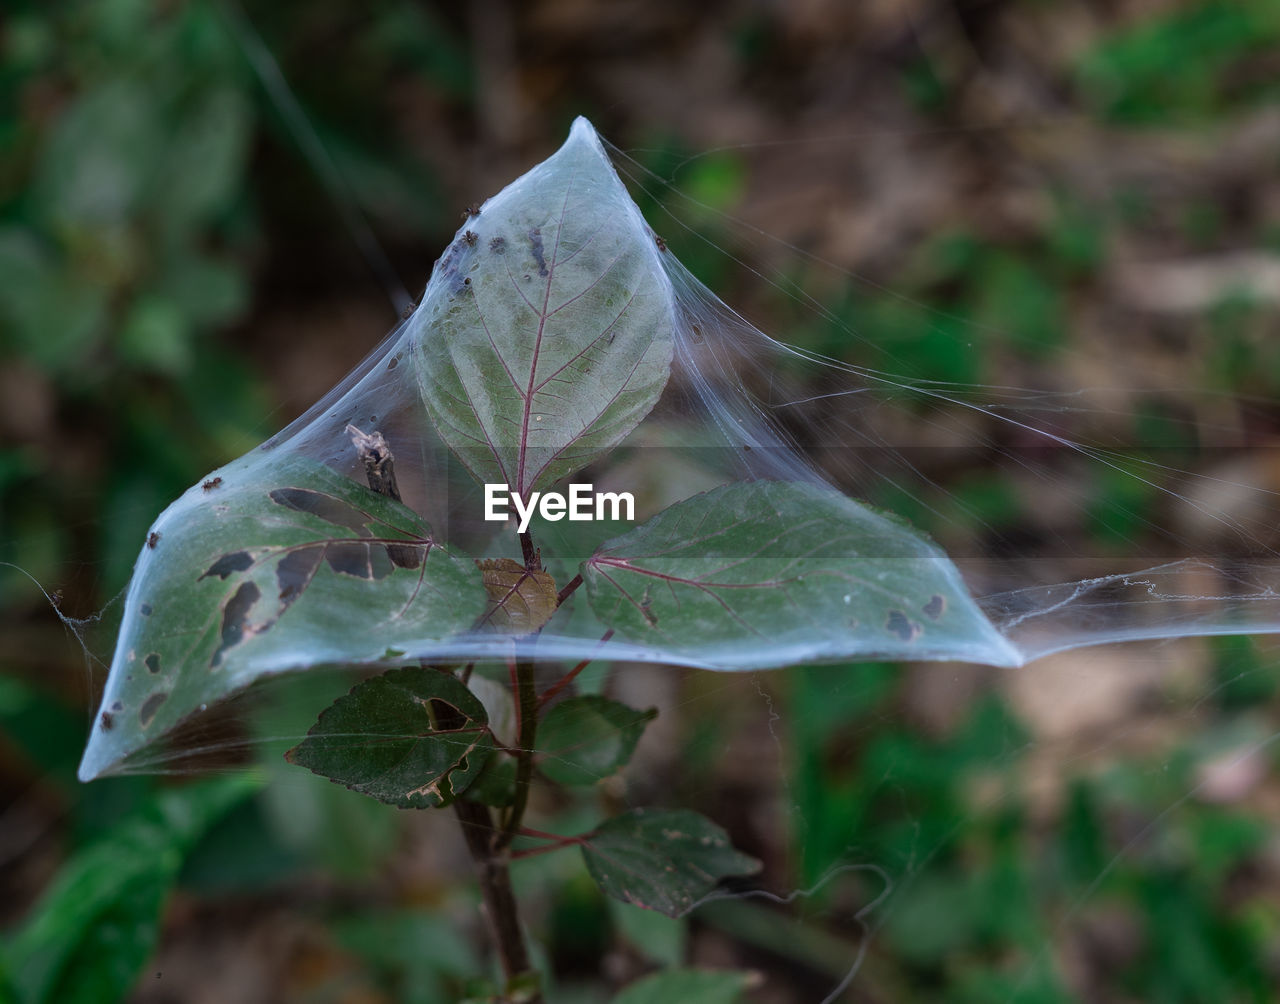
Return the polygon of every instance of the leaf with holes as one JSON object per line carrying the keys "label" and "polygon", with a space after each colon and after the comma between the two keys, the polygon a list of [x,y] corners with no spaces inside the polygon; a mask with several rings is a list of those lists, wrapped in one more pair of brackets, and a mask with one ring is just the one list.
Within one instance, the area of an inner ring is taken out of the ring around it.
{"label": "leaf with holes", "polygon": [[440,259],[411,325],[419,345],[418,370],[423,401],[439,434],[479,482],[506,484],[525,497],[576,471],[613,448],[650,412],[666,384],[673,350],[672,299],[650,231],[616,175],[590,125],[580,119],[562,149],[490,200]]}
{"label": "leaf with holes", "polygon": [[590,874],[605,893],[622,901],[677,918],[690,910],[725,878],[755,874],[761,868],[760,862],[734,849],[723,829],[697,813],[686,810],[666,811],[634,810],[610,820],[582,839],[581,849]]}
{"label": "leaf with holes", "polygon": [[446,805],[481,773],[494,745],[483,705],[460,681],[442,670],[411,667],[390,671],[359,684],[322,713],[305,740],[286,754],[286,759],[349,788],[400,808],[428,808]]}
{"label": "leaf with holes", "polygon": [[83,780],[98,776],[157,739],[203,706],[238,691],[264,675],[321,664],[380,662],[391,647],[420,653],[432,642],[469,629],[487,604],[476,568],[438,545],[429,526],[410,509],[314,462],[294,456],[281,458],[265,477],[248,473],[242,460],[224,470],[215,489],[193,488],[160,516],[143,547],[126,600],[123,623],[100,714],[79,771]]}
{"label": "leaf with holes", "polygon": [[553,706],[538,729],[539,769],[550,779],[566,785],[586,785],[596,783],[628,763],[645,726],[657,716],[657,709],[638,711],[619,702],[595,695],[570,698]]}
{"label": "leaf with holes", "polygon": [[970,658],[992,664],[994,653],[1007,653],[1007,664],[1017,664],[1019,658],[974,603],[955,565],[923,533],[826,488],[800,483],[762,481],[731,484],[672,505],[642,525],[602,545],[583,566],[583,576],[594,614],[621,639],[692,657],[714,645],[719,667],[759,665],[762,651],[774,666],[792,661],[779,637],[803,638],[797,658],[893,658],[918,660]]}

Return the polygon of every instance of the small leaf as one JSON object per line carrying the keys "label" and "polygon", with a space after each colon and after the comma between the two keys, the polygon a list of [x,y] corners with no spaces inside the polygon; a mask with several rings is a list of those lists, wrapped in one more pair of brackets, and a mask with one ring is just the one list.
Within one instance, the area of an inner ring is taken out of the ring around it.
{"label": "small leaf", "polygon": [[700,652],[713,651],[715,665],[731,669],[786,663],[790,637],[808,660],[839,658],[972,659],[993,664],[1017,664],[1019,657],[975,604],[954,564],[923,534],[825,487],[801,483],[760,481],[730,484],[672,505],[635,529],[603,544],[583,566],[583,577],[594,614],[621,639],[696,660]]}
{"label": "small leaf", "polygon": [[550,779],[566,785],[584,785],[596,783],[623,766],[629,760],[646,725],[657,716],[657,709],[638,711],[616,701],[594,695],[568,699],[552,707],[538,728],[539,768]]}
{"label": "small leaf", "polygon": [[415,352],[423,401],[441,437],[480,483],[504,483],[525,498],[578,470],[620,443],[652,409],[666,384],[673,351],[673,302],[649,231],[613,169],[593,128],[580,118],[561,150],[487,202],[440,259],[411,325],[421,351]]}
{"label": "small leaf", "polygon": [[625,987],[613,1000],[613,1004],[736,1004],[747,990],[759,985],[759,976],[753,972],[688,968],[664,970],[653,974]]}
{"label": "small leaf", "polygon": [[485,709],[490,730],[498,744],[513,748],[517,742],[516,715],[515,702],[510,685],[484,676],[477,672],[472,675],[467,684],[468,689],[477,697]]}
{"label": "small leaf", "polygon": [[671,918],[652,910],[648,910],[611,898],[607,900],[611,922],[616,932],[621,935],[629,947],[654,963],[666,968],[677,968],[685,958],[689,937],[689,922],[687,918]]}
{"label": "small leaf", "polygon": [[634,810],[610,820],[584,839],[581,849],[589,872],[604,892],[620,900],[677,918],[691,909],[725,877],[754,874],[761,868],[760,862],[733,849],[724,830],[701,815],[688,810],[662,811]]}
{"label": "small leaf", "polygon": [[[349,788],[400,808],[428,808],[446,805],[482,771],[493,745],[483,705],[462,683],[449,674],[435,669],[411,667],[390,671],[359,684],[322,713],[304,741],[285,755],[287,759]],[[436,725],[442,715],[452,719],[446,728]]]}
{"label": "small leaf", "polygon": [[495,752],[477,778],[461,792],[467,800],[498,808],[505,808],[514,804],[517,788],[517,763],[512,757],[501,752]]}
{"label": "small leaf", "polygon": [[482,620],[484,627],[507,634],[524,635],[535,633],[542,628],[555,612],[557,605],[557,586],[551,575],[545,571],[532,571],[510,558],[476,560],[491,605]]}

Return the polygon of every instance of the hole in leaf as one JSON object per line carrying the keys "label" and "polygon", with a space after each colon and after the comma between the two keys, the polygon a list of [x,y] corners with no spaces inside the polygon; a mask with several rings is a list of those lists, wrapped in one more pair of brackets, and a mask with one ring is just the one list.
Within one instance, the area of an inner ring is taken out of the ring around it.
{"label": "hole in leaf", "polygon": [[211,659],[211,666],[215,668],[221,664],[222,656],[228,649],[241,642],[249,631],[247,622],[250,611],[261,597],[261,592],[258,586],[250,581],[242,584],[226,604],[224,608],[221,632],[221,643]]}
{"label": "hole in leaf", "polygon": [[898,610],[892,610],[889,614],[886,624],[887,629],[898,636],[903,642],[912,642],[919,634],[921,629],[919,625],[909,620],[903,612]]}
{"label": "hole in leaf", "polygon": [[323,544],[298,549],[286,555],[277,565],[277,579],[280,587],[279,598],[283,607],[287,607],[306,589],[320,564],[325,549]]}
{"label": "hole in leaf", "polygon": [[223,580],[233,573],[244,571],[251,567],[253,563],[253,557],[246,551],[238,551],[226,554],[219,558],[197,581],[213,576]]}
{"label": "hole in leaf", "polygon": [[269,496],[276,503],[297,511],[309,513],[336,525],[349,529],[361,536],[372,536],[367,526],[368,516],[348,503],[316,490],[293,488],[282,488],[270,491]]}
{"label": "hole in leaf", "polygon": [[166,701],[168,694],[164,692],[159,692],[150,696],[144,703],[139,712],[139,723],[144,728],[150,724],[161,705]]}

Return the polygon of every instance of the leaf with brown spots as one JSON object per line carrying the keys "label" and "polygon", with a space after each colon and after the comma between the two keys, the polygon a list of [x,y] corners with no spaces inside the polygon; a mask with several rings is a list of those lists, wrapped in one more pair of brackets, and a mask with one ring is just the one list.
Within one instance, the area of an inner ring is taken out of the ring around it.
{"label": "leaf with brown spots", "polygon": [[143,548],[127,598],[121,632],[103,706],[122,705],[111,729],[95,728],[80,771],[83,778],[97,776],[165,734],[200,709],[249,685],[263,675],[320,664],[380,662],[390,647],[422,654],[435,642],[469,630],[487,607],[475,566],[440,547],[428,525],[412,510],[325,466],[294,456],[275,459],[268,472],[224,474],[216,505],[209,504],[200,484],[176,503],[155,523],[164,540],[159,548]]}
{"label": "leaf with brown spots", "polygon": [[562,149],[486,203],[483,216],[472,220],[439,262],[413,320],[421,398],[440,437],[480,482],[505,483],[526,497],[602,457],[625,439],[656,404],[669,378],[674,346],[674,300],[649,233],[590,125],[580,119]]}

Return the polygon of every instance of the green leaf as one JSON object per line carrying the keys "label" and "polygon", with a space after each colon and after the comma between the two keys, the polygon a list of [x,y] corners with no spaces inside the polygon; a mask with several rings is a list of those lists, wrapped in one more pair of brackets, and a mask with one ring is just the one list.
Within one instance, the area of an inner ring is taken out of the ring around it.
{"label": "green leaf", "polygon": [[596,783],[623,766],[629,760],[646,725],[657,716],[657,709],[638,711],[618,702],[599,696],[583,696],[566,700],[552,707],[538,729],[539,769],[549,778],[565,785],[586,785]]}
{"label": "green leaf", "polygon": [[482,771],[471,784],[467,786],[464,793],[468,800],[493,807],[504,808],[514,805],[517,789],[518,770],[516,761],[511,756],[501,753],[495,753],[489,759]]}
{"label": "green leaf", "polygon": [[349,788],[400,808],[430,808],[446,805],[482,771],[493,745],[484,706],[460,681],[438,669],[411,667],[390,671],[359,684],[322,713],[304,741],[285,755],[288,760]]}
{"label": "green leaf", "polygon": [[613,999],[613,1004],[736,1004],[747,990],[759,984],[756,973],[724,970],[694,969],[668,969],[648,976],[628,986]]}
{"label": "green leaf", "polygon": [[591,126],[580,118],[562,149],[484,204],[440,259],[411,325],[423,400],[441,437],[480,482],[506,484],[525,497],[578,470],[620,443],[654,407],[667,381],[673,348],[671,299],[652,236],[612,168]]}
{"label": "green leaf", "polygon": [[165,125],[161,105],[162,96],[135,79],[115,79],[88,90],[58,117],[42,155],[35,187],[38,202],[57,225],[76,227],[116,223],[131,214],[152,184],[165,142]]}
{"label": "green leaf", "polygon": [[485,596],[474,564],[454,557],[436,542],[430,527],[409,508],[319,464],[294,456],[281,456],[265,476],[250,455],[193,488],[161,515],[142,549],[127,596],[122,627],[99,717],[79,769],[82,781],[98,776],[174,728],[191,714],[266,675],[320,664],[377,663],[392,646],[421,652],[424,643],[467,630],[485,608]]}
{"label": "green leaf", "polygon": [[148,200],[165,229],[172,233],[193,227],[227,206],[240,190],[242,171],[250,141],[251,107],[246,97],[234,88],[224,87],[203,92],[181,119],[169,137],[157,183],[148,191]]}
{"label": "green leaf", "polygon": [[696,812],[685,810],[668,811],[634,810],[610,820],[583,839],[582,852],[589,872],[604,892],[620,900],[677,918],[691,909],[725,877],[755,874],[760,869],[760,862],[733,849],[724,830]]}
{"label": "green leaf", "polygon": [[828,489],[811,484],[761,481],[731,484],[674,504],[637,528],[602,545],[582,567],[592,611],[621,639],[697,660],[701,651],[714,651],[714,665],[725,667],[775,666],[787,662],[789,637],[807,660],[842,658],[959,659],[1014,665],[1019,657],[976,606],[951,560],[919,531]]}
{"label": "green leaf", "polygon": [[76,855],[65,865],[26,923],[7,946],[5,953],[22,1000],[29,1002],[92,1002],[123,999],[156,944],[161,908],[185,856],[200,836],[232,807],[255,791],[258,784],[245,776],[190,785],[161,793],[139,814],[123,822],[96,843]]}
{"label": "green leaf", "polygon": [[689,922],[687,918],[670,918],[655,911],[642,909],[609,897],[607,902],[613,926],[631,948],[653,962],[662,966],[672,968],[679,966],[685,955],[689,937]]}

